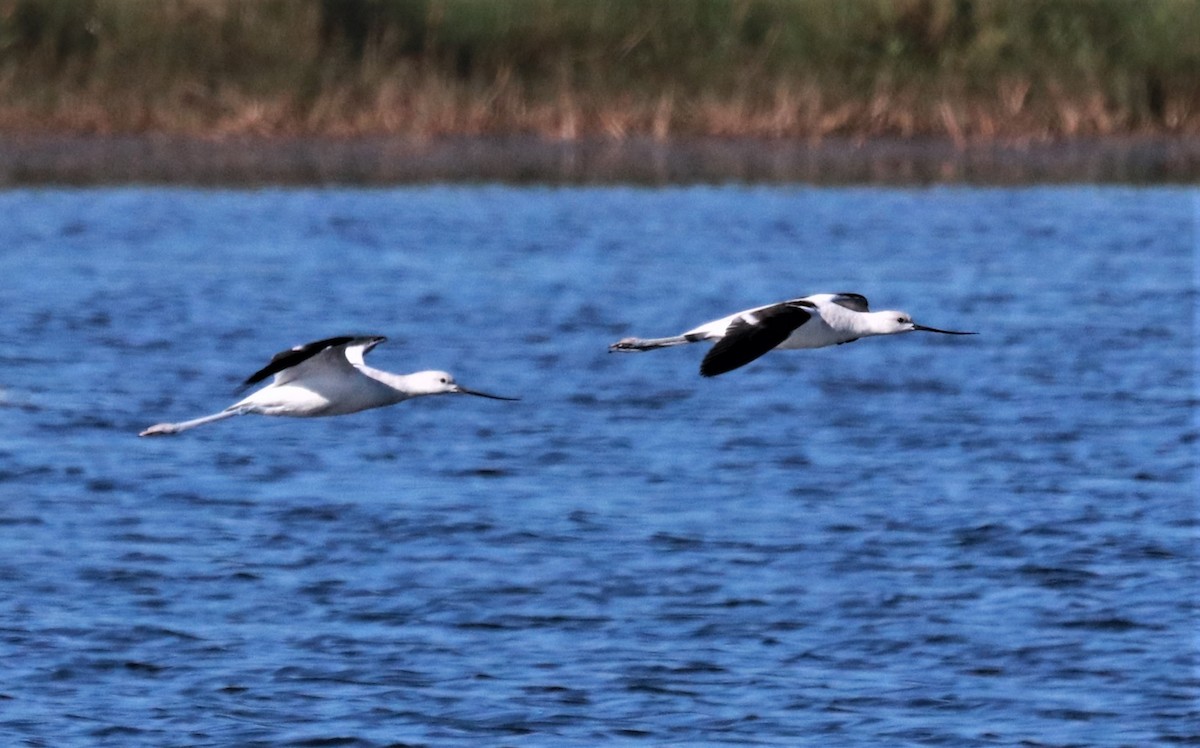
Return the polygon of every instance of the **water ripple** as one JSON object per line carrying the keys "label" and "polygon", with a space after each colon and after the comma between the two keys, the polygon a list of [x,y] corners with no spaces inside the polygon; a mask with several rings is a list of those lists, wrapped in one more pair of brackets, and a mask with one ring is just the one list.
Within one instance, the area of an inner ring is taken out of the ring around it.
{"label": "water ripple", "polygon": [[[41,190],[0,192],[9,345],[0,390],[0,544],[0,643],[7,669],[0,697],[0,733],[26,745],[402,746],[655,744],[1019,746],[1197,744],[1200,717],[1195,638],[1197,560],[1193,329],[1162,317],[1161,309],[1194,309],[1195,190],[1068,187],[1017,189],[836,189],[740,187],[557,189],[486,186],[365,190]],[[388,369],[448,368],[469,385],[522,396],[520,404],[437,397],[343,418],[307,421],[237,418],[167,440],[137,440],[136,431],[155,420],[214,412],[233,400],[237,383],[274,351],[314,337],[367,328],[390,336],[371,361]],[[606,345],[624,335],[666,335],[742,306],[824,290],[855,290],[935,324],[981,330],[978,338],[872,340],[820,351],[779,353],[712,381],[698,377],[699,346],[613,356]]]}

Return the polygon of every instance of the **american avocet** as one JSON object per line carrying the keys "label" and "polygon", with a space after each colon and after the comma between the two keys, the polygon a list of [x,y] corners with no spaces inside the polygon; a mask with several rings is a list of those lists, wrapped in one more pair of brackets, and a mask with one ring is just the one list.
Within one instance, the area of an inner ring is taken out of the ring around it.
{"label": "american avocet", "polygon": [[415,397],[440,394],[464,394],[501,400],[517,400],[468,389],[457,384],[449,373],[442,371],[424,371],[403,375],[375,369],[364,364],[364,355],[387,338],[380,336],[342,336],[307,343],[276,354],[267,365],[246,379],[242,386],[252,386],[274,375],[271,383],[218,413],[183,422],[157,424],[141,432],[140,436],[168,435],[208,423],[245,414],[297,417],[317,417],[341,415],[394,404]]}
{"label": "american avocet", "polygon": [[610,346],[611,351],[641,351],[703,341],[716,341],[701,363],[700,372],[703,376],[712,377],[744,366],[774,349],[794,349],[817,348],[853,342],[863,337],[921,331],[957,335],[977,333],[943,330],[916,324],[908,313],[897,311],[869,312],[867,299],[857,293],[814,294],[813,295],[745,310],[701,325],[676,336],[649,339],[625,338]]}

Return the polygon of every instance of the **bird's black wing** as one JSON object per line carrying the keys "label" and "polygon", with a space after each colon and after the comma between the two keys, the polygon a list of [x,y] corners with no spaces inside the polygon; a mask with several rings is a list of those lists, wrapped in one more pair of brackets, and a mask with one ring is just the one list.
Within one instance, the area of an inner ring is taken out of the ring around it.
{"label": "bird's black wing", "polygon": [[700,374],[706,377],[717,376],[745,365],[762,356],[782,343],[797,329],[812,317],[811,303],[800,301],[791,301],[741,315],[731,322],[724,336],[714,344],[701,363]]}
{"label": "bird's black wing", "polygon": [[329,348],[348,344],[362,340],[370,340],[371,336],[337,336],[300,345],[276,354],[267,365],[250,376],[243,383],[243,387],[248,387],[258,383],[273,375],[285,370],[296,366]]}
{"label": "bird's black wing", "polygon": [[830,301],[852,311],[861,313],[865,313],[869,312],[868,301],[865,296],[853,293],[836,293]]}

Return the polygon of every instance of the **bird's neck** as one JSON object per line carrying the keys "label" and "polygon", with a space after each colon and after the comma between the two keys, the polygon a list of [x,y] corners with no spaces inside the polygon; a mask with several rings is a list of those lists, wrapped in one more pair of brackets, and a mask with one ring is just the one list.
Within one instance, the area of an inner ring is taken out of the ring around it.
{"label": "bird's neck", "polygon": [[378,369],[363,364],[355,367],[365,376],[378,382],[387,387],[392,392],[395,402],[399,402],[409,398],[414,394],[409,383],[409,377]]}
{"label": "bird's neck", "polygon": [[855,319],[858,337],[863,337],[886,334],[889,330],[888,323],[891,318],[895,316],[896,312],[883,311],[858,315]]}

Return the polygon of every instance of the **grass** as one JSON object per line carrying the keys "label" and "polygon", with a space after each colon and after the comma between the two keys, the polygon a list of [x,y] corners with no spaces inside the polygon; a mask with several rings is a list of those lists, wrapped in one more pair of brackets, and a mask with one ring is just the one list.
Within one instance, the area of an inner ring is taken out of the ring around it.
{"label": "grass", "polygon": [[530,133],[552,138],[703,135],[806,138],[849,136],[949,137],[956,141],[1151,134],[1200,135],[1200,2],[1191,0],[453,0],[0,0],[0,132],[333,135],[391,134],[418,137]]}

